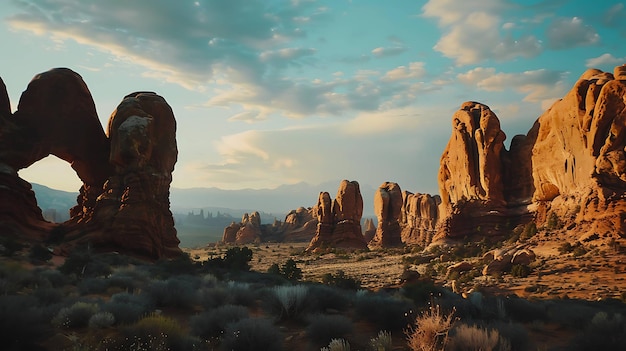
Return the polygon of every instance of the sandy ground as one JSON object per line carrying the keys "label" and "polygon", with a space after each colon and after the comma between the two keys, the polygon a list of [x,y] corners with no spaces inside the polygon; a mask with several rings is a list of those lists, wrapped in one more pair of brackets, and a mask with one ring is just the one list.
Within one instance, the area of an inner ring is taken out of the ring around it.
{"label": "sandy ground", "polygon": [[[527,278],[516,278],[506,274],[499,277],[478,277],[461,287],[460,291],[466,291],[478,285],[496,294],[515,294],[521,297],[532,298],[573,298],[589,300],[612,298],[619,299],[626,290],[626,256],[605,245],[600,245],[595,249],[580,257],[575,257],[571,254],[559,254],[558,248],[560,240],[538,240],[529,245],[537,255],[537,260],[530,266],[534,269]],[[249,246],[253,251],[252,270],[264,272],[274,263],[281,265],[289,258],[294,259],[303,272],[303,280],[320,281],[322,276],[327,273],[336,274],[341,269],[347,276],[361,280],[363,287],[376,290],[384,287],[397,286],[401,281],[401,277],[406,266],[402,261],[403,256],[414,255],[401,249],[380,251],[360,252],[340,252],[320,254],[304,254],[305,243],[271,243]],[[201,248],[185,249],[195,260],[204,260],[212,256],[222,255],[229,247],[212,244]],[[452,282],[439,275],[435,282],[450,287]],[[423,272],[425,265],[408,266],[409,269]],[[440,266],[448,266],[458,261],[441,262]],[[481,265],[476,262],[476,269],[482,269]]]}

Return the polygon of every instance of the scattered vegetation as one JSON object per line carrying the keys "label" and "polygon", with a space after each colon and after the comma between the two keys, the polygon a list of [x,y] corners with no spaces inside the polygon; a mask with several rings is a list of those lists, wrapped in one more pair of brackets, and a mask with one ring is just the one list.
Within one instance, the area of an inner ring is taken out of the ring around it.
{"label": "scattered vegetation", "polygon": [[[58,346],[63,349],[98,350],[183,350],[218,349],[222,350],[299,349],[348,350],[351,342],[354,349],[383,351],[395,349],[426,350],[534,350],[542,346],[533,343],[528,334],[549,326],[572,339],[563,341],[564,348],[571,350],[620,349],[626,342],[626,305],[618,299],[592,302],[567,299],[527,300],[513,296],[495,297],[475,290],[464,298],[423,278],[405,284],[401,289],[363,290],[359,281],[341,271],[321,277],[323,284],[302,280],[301,271],[293,258],[277,266],[277,275],[248,271],[252,250],[229,248],[224,256],[197,265],[185,254],[174,260],[149,263],[135,261],[120,255],[101,255],[84,248],[70,258],[57,270],[48,262],[29,269],[23,264],[46,259],[42,248],[22,249],[21,260],[3,258],[0,264],[0,343],[8,349],[45,349],[54,335],[68,335],[67,345]],[[467,255],[478,255],[497,244],[481,242],[457,247],[437,247],[431,268],[439,277],[452,262]],[[586,252],[593,246],[576,242],[560,247],[562,253]],[[526,277],[532,268],[515,264],[510,271],[512,277]],[[538,291],[546,287],[536,283],[530,287]],[[465,272],[454,278],[458,281],[472,272]]]}

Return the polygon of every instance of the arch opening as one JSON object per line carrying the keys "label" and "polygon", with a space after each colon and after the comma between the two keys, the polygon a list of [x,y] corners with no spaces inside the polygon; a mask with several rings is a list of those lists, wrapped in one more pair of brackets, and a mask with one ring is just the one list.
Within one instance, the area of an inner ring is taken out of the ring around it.
{"label": "arch opening", "polygon": [[44,217],[47,221],[55,223],[62,223],[69,220],[69,210],[73,207],[77,205],[77,199],[82,182],[76,173],[71,167],[69,163],[53,155],[49,156],[18,172],[19,176],[30,183],[35,194],[38,206],[41,210]]}

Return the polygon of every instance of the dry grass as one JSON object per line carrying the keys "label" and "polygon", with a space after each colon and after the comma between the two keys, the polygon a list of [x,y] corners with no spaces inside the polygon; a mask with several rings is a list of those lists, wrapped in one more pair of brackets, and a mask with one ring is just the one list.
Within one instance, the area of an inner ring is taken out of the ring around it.
{"label": "dry grass", "polygon": [[444,350],[448,339],[448,334],[454,322],[454,310],[448,314],[444,314],[441,310],[440,306],[432,306],[427,310],[419,315],[415,321],[415,326],[410,326],[405,332],[407,339],[407,344],[411,351],[437,351]]}

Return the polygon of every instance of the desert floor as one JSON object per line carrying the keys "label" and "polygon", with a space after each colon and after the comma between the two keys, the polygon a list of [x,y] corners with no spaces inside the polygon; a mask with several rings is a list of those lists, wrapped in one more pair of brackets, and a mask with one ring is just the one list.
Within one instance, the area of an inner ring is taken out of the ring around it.
{"label": "desert floor", "polygon": [[[532,271],[528,277],[520,278],[505,274],[499,277],[479,276],[463,284],[458,284],[460,292],[466,292],[478,286],[491,293],[504,295],[513,294],[527,298],[572,298],[590,300],[613,298],[620,299],[626,290],[626,264],[624,254],[612,249],[606,245],[602,245],[582,256],[576,258],[571,254],[560,254],[555,241],[537,239],[527,245],[538,255],[536,261],[531,265]],[[322,276],[327,273],[335,274],[342,270],[346,276],[359,279],[363,287],[375,290],[383,288],[399,286],[403,272],[407,269],[424,274],[427,264],[411,265],[403,263],[403,257],[415,255],[404,249],[392,249],[364,252],[349,252],[337,251],[332,253],[316,254],[303,253],[308,243],[265,243],[249,246],[253,251],[252,270],[264,272],[274,263],[281,265],[291,257],[303,271],[303,280],[320,281]],[[229,247],[215,244],[210,244],[201,248],[185,249],[196,260],[204,260],[210,257],[222,255]],[[435,284],[451,287],[452,282],[447,280],[444,273],[435,277]],[[448,261],[437,258],[437,265],[440,271],[459,261]],[[483,269],[479,257],[464,259],[474,264],[476,270]]]}

